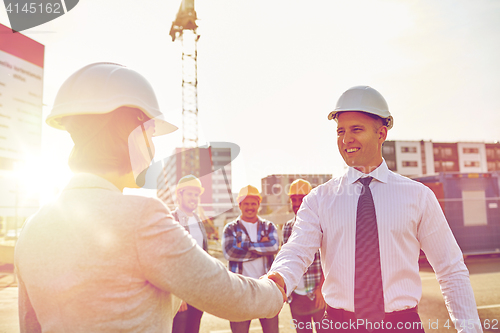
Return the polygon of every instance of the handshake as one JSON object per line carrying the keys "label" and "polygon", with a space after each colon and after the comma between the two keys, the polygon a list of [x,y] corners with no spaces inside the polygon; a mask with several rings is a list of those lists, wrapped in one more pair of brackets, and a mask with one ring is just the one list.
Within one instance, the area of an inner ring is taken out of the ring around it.
{"label": "handshake", "polygon": [[283,302],[286,302],[287,300],[286,286],[283,278],[279,273],[275,272],[272,272],[268,274],[261,277],[260,279],[264,279],[266,278],[272,280],[276,285],[279,289],[283,296]]}

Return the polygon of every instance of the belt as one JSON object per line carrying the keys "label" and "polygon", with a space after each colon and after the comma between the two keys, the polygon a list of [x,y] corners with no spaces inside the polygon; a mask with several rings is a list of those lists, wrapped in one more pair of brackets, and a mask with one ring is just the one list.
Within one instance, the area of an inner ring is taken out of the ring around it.
{"label": "belt", "polygon": [[[327,314],[333,318],[337,319],[340,321],[351,320],[355,321],[357,319],[354,312],[347,311],[343,309],[339,309],[333,308],[327,305],[327,309],[326,310]],[[395,317],[411,313],[418,313],[418,308],[416,305],[415,307],[398,311],[386,313],[384,319],[387,320],[395,319]]]}

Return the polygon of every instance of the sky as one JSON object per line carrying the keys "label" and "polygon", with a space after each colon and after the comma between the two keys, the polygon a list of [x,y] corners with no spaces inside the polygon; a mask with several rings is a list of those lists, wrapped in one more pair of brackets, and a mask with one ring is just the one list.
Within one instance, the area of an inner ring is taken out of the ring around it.
{"label": "sky", "polygon": [[[336,123],[326,119],[342,93],[354,85],[370,85],[385,97],[394,118],[394,127],[389,131],[388,140],[412,140],[494,142],[500,140],[500,0],[354,0],[346,1],[256,0],[250,1],[196,0],[200,39],[198,43],[198,97],[200,142],[226,141],[239,145],[242,151],[233,163],[233,192],[250,183],[260,189],[260,179],[272,174],[340,174],[346,169],[336,146]],[[49,114],[58,89],[65,79],[81,67],[94,62],[107,61],[119,63],[136,70],[148,79],[156,91],[161,110],[174,124],[182,125],[181,74],[181,44],[170,40],[169,31],[181,1],[81,0],[75,8],[57,19],[27,30],[23,34],[45,45],[43,118]],[[68,134],[42,124],[42,154],[38,163],[52,194],[65,184],[71,175],[66,161],[73,145]],[[174,148],[181,145],[182,134],[180,130],[175,133],[155,139],[157,159],[169,156]],[[0,6],[0,23],[10,26],[4,6]]]}

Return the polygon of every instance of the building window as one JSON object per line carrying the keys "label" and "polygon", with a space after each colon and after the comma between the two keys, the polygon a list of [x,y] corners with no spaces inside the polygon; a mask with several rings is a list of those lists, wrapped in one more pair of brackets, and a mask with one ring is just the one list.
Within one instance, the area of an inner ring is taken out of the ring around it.
{"label": "building window", "polygon": [[496,163],[494,162],[487,162],[487,165],[488,171],[495,171]]}
{"label": "building window", "polygon": [[447,147],[442,149],[442,156],[445,157],[449,157],[453,155],[453,151],[452,148]]}
{"label": "building window", "polygon": [[386,163],[388,167],[390,170],[394,170],[396,166],[396,164],[394,160],[386,160]]}
{"label": "building window", "polygon": [[435,157],[436,158],[448,158],[452,156],[453,154],[453,149],[450,147],[434,147],[433,150]]}
{"label": "building window", "polygon": [[495,150],[491,148],[487,149],[486,148],[486,152],[487,158],[491,159],[495,158]]}
{"label": "building window", "polygon": [[443,161],[442,163],[442,167],[443,171],[454,171],[455,165],[454,161]]}
{"label": "building window", "polygon": [[479,148],[464,147],[463,149],[463,153],[466,154],[478,154],[479,152]]}
{"label": "building window", "polygon": [[441,161],[435,161],[434,164],[435,168],[435,172],[457,171],[455,167],[455,162],[453,161],[445,161],[439,162]]}
{"label": "building window", "polygon": [[405,167],[418,167],[418,162],[416,161],[402,161],[402,166]]}
{"label": "building window", "polygon": [[416,153],[417,151],[417,147],[401,147],[401,152],[404,153]]}
{"label": "building window", "polygon": [[382,149],[383,149],[383,153],[384,155],[387,154],[394,154],[394,146],[383,146]]}
{"label": "building window", "polygon": [[465,167],[478,167],[480,166],[480,162],[478,161],[465,161],[464,163]]}

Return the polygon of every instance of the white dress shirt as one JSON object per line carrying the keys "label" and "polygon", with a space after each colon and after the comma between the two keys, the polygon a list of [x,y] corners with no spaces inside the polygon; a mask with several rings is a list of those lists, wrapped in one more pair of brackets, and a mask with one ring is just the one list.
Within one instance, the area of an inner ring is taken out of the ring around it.
{"label": "white dress shirt", "polygon": [[[418,261],[420,249],[424,251],[436,274],[451,318],[466,321],[464,332],[481,332],[477,310],[467,268],[464,263],[462,253],[458,246],[435,196],[431,190],[422,184],[390,171],[384,160],[381,165],[369,175],[374,178],[370,184],[375,206],[379,236],[380,259],[384,293],[385,312],[392,312],[414,307],[419,303],[422,292]],[[290,239],[283,247],[273,264],[270,272],[276,271],[283,276],[289,293],[293,290],[308,267],[313,260],[315,252],[320,248],[322,268],[325,275],[325,280],[322,291],[328,306],[354,312],[355,247],[356,231],[356,213],[358,200],[362,187],[358,179],[366,175],[351,167],[346,174],[317,187],[305,198],[298,213],[296,222]],[[470,331],[466,326],[474,326]]]}
{"label": "white dress shirt", "polygon": [[203,233],[200,228],[199,223],[195,216],[190,216],[188,220],[188,224],[189,232],[191,235],[196,241],[198,245],[202,248],[203,248],[203,242],[204,240]]}

